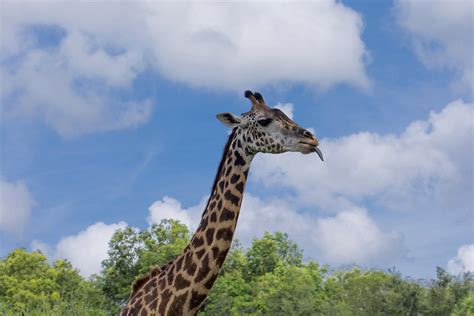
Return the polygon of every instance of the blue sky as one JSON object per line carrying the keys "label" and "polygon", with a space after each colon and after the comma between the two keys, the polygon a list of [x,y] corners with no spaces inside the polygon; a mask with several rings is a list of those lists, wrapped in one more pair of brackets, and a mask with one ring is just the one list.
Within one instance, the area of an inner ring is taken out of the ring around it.
{"label": "blue sky", "polygon": [[[304,248],[305,256],[335,266],[357,265],[380,268],[397,267],[404,275],[419,278],[433,277],[437,265],[453,272],[474,271],[473,164],[473,116],[472,93],[473,9],[470,1],[435,2],[389,1],[327,1],[311,2],[239,4],[116,4],[101,2],[72,5],[2,2],[1,83],[0,256],[17,247],[43,250],[51,258],[67,257],[86,276],[98,271],[113,230],[127,225],[143,229],[166,216],[174,216],[194,229],[213,180],[228,131],[214,117],[219,112],[245,113],[250,106],[243,96],[243,89],[261,90],[268,104],[280,106],[301,125],[316,130],[326,162],[294,153],[257,156],[252,167],[236,236],[246,244],[266,231],[284,230]],[[174,17],[179,13],[182,18],[179,24]]]}

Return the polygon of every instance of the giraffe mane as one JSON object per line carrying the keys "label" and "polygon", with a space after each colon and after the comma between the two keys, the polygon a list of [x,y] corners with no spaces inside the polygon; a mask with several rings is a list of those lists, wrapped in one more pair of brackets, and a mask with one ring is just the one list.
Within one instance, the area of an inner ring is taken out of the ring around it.
{"label": "giraffe mane", "polygon": [[[133,297],[150,279],[156,276],[166,269],[174,260],[172,260],[160,267],[158,266],[151,267],[148,273],[143,274],[137,278],[135,280],[132,285],[132,290],[129,299]],[[211,195],[216,188],[218,179],[224,166],[225,162],[225,156],[229,149],[230,149],[231,141],[234,138],[237,128],[234,128],[231,133],[229,137],[223,152],[222,156],[217,172],[211,191]],[[209,199],[206,206],[204,211],[207,210],[209,204],[210,198]],[[190,247],[188,245],[186,248]]]}
{"label": "giraffe mane", "polygon": [[160,273],[163,269],[157,266],[150,268],[150,271],[142,275],[135,279],[132,286],[132,290],[130,296],[130,298],[134,296],[149,280]]}
{"label": "giraffe mane", "polygon": [[217,185],[218,179],[225,164],[225,157],[230,148],[232,140],[234,137],[236,133],[237,127],[233,128],[231,133],[228,138],[228,140],[223,151],[222,157],[215,177],[211,191],[211,195],[208,200],[205,210],[207,210],[212,194],[215,190]]}

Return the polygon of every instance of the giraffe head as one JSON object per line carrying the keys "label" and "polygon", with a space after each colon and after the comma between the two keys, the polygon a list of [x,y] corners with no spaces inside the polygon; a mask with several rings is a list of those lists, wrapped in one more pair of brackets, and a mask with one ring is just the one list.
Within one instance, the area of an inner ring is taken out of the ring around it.
{"label": "giraffe head", "polygon": [[323,155],[318,147],[319,143],[315,136],[307,130],[302,128],[292,120],[285,115],[281,110],[267,106],[261,94],[257,92],[253,93],[247,90],[244,96],[252,101],[252,107],[250,111],[238,116],[228,112],[219,114],[216,117],[227,126],[235,129],[241,136],[242,140],[247,148],[254,153],[260,152],[267,153],[281,153],[290,151],[295,152],[300,152],[304,154],[308,154],[314,152],[323,160]]}

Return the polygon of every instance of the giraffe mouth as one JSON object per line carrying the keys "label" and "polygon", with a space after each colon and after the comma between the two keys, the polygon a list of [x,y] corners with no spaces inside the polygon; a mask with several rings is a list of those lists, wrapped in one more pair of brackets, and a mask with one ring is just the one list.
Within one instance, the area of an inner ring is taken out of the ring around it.
{"label": "giraffe mouth", "polygon": [[319,149],[317,144],[316,142],[304,141],[300,141],[299,144],[302,145],[303,149],[301,152],[304,154],[308,154],[314,152],[318,155],[322,162],[323,161],[324,161],[323,155],[321,150]]}

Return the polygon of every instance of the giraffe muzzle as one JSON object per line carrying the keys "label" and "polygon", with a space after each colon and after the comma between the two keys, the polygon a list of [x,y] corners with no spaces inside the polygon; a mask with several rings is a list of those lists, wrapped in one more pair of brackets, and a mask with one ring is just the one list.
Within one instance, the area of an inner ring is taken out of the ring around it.
{"label": "giraffe muzzle", "polygon": [[306,130],[302,130],[302,134],[305,138],[305,140],[304,141],[300,141],[301,144],[312,146],[312,151],[313,151],[318,155],[322,162],[323,161],[324,161],[323,155],[321,151],[318,147],[319,143],[316,137],[310,132]]}
{"label": "giraffe muzzle", "polygon": [[308,154],[312,152],[315,152],[323,162],[324,160],[323,155],[321,150],[318,148],[319,142],[315,139],[317,138],[314,138],[310,140],[304,140],[299,142],[299,147],[298,151],[302,152],[304,154]]}

